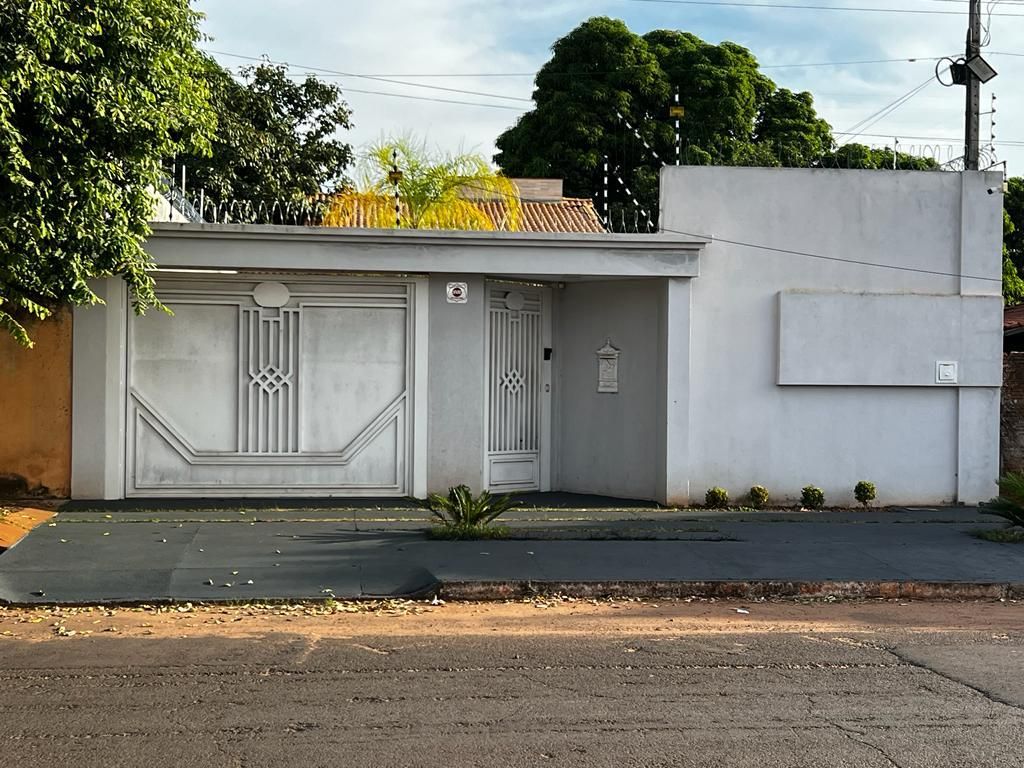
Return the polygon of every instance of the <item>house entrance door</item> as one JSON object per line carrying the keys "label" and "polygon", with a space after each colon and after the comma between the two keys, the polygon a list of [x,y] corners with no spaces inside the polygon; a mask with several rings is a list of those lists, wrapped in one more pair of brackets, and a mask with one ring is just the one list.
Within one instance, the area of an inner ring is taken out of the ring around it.
{"label": "house entrance door", "polygon": [[487,290],[487,426],[485,468],[487,488],[496,491],[547,490],[549,486],[550,448],[551,333],[550,312],[550,290],[542,286],[511,283],[489,283]]}

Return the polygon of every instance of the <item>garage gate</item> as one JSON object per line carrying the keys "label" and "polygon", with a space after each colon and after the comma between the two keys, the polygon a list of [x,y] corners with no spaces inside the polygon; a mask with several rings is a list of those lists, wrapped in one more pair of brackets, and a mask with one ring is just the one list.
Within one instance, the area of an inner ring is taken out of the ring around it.
{"label": "garage gate", "polygon": [[331,282],[322,278],[225,276],[214,279],[160,279],[157,293],[175,316],[156,311],[128,319],[126,490],[127,496],[401,496],[412,492],[411,424],[414,380],[415,282],[378,280]]}

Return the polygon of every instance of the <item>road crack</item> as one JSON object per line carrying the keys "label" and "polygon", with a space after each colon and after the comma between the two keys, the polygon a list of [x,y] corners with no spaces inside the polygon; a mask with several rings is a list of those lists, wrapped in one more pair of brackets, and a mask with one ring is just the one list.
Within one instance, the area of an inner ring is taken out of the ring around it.
{"label": "road crack", "polygon": [[1024,711],[1024,706],[996,695],[972,683],[929,666],[925,663],[903,655],[898,649],[893,649],[889,652],[905,664],[932,674],[940,678],[969,689],[980,695],[990,702],[1014,709],[1019,712]]}

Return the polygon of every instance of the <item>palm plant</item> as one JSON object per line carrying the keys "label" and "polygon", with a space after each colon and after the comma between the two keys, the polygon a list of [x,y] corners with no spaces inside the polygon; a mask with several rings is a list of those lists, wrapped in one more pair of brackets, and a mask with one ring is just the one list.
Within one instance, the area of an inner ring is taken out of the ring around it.
{"label": "palm plant", "polygon": [[430,494],[424,503],[425,507],[431,511],[433,517],[439,526],[457,534],[469,534],[482,532],[499,516],[518,504],[508,495],[496,497],[487,491],[483,491],[476,497],[467,485],[463,484],[449,488],[447,495]]}
{"label": "palm plant", "polygon": [[[360,181],[354,189],[334,195],[323,221],[325,226],[339,226],[394,227],[396,223],[394,194],[397,186],[400,210],[399,224],[402,228],[516,231],[521,227],[522,208],[517,187],[512,180],[495,171],[483,156],[471,153],[447,154],[432,152],[425,143],[404,137],[380,142],[371,146],[363,155]],[[484,200],[500,202],[504,217],[496,222],[477,204]]]}
{"label": "palm plant", "polygon": [[999,496],[982,505],[980,511],[998,516],[1008,521],[1009,526],[1024,526],[1024,472],[1008,472],[998,479]]}

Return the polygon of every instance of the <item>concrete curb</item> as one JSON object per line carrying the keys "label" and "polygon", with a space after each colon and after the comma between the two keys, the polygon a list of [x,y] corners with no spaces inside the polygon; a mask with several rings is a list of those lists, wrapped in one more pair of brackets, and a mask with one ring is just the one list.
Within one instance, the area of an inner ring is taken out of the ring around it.
{"label": "concrete curb", "polygon": [[584,598],[623,597],[660,599],[689,597],[735,599],[808,597],[813,598],[874,598],[935,600],[1024,599],[1024,583],[986,583],[895,581],[578,581],[496,581],[492,582],[445,582],[440,587],[440,595],[447,599],[465,601],[489,601],[520,598],[546,594],[561,594]]}

